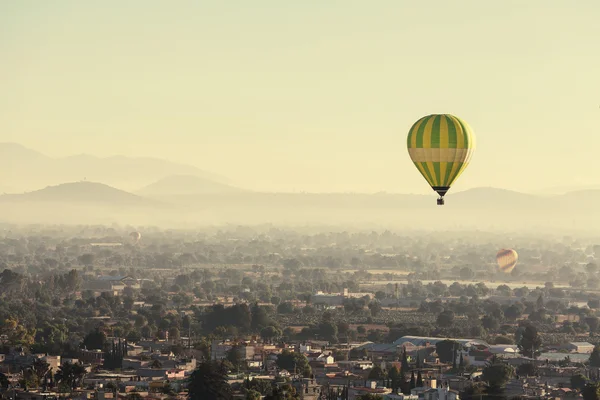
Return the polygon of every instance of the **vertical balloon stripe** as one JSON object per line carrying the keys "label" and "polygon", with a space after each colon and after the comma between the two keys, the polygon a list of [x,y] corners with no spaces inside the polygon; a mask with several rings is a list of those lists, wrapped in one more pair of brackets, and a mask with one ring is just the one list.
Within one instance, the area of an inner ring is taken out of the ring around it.
{"label": "vertical balloon stripe", "polygon": [[460,124],[465,136],[465,148],[473,148],[475,143],[471,143],[471,132],[470,128],[467,123],[457,118],[457,119]]}
{"label": "vertical balloon stripe", "polygon": [[433,119],[431,131],[431,148],[440,148],[441,146],[441,116],[437,115],[433,117]]}
{"label": "vertical balloon stripe", "polygon": [[407,143],[409,148],[417,148],[417,143],[416,141],[419,129],[421,125],[425,121],[426,117],[423,117],[416,122],[411,129],[408,136]]}
{"label": "vertical balloon stripe", "polygon": [[442,186],[442,181],[441,164],[446,164],[444,163],[438,162],[434,162],[433,165],[434,170],[435,174],[436,182],[436,186]]}
{"label": "vertical balloon stripe", "polygon": [[430,176],[431,177],[431,181],[433,186],[437,186],[437,181],[435,173],[434,164],[432,161],[426,161],[427,168]]}
{"label": "vertical balloon stripe", "polygon": [[449,148],[449,130],[447,120],[445,116],[439,116],[439,148],[445,149]]}
{"label": "vertical balloon stripe", "polygon": [[424,146],[423,138],[427,123],[427,118],[424,118],[423,122],[420,125],[416,133],[416,142],[415,147],[418,148],[423,148]]}
{"label": "vertical balloon stripe", "polygon": [[442,185],[443,186],[450,186],[450,178],[452,170],[453,170],[454,162],[447,162],[445,168],[446,170]]}
{"label": "vertical balloon stripe", "polygon": [[435,118],[428,118],[425,124],[424,130],[423,132],[422,147],[428,149],[432,148],[431,137],[432,139],[432,129]]}
{"label": "vertical balloon stripe", "polygon": [[426,179],[431,186],[435,186],[435,184],[433,178],[430,173],[428,166],[426,162],[421,162],[422,169],[425,171],[425,175]]}
{"label": "vertical balloon stripe", "polygon": [[446,178],[447,174],[448,166],[449,163],[444,161],[445,162],[439,162],[440,169],[439,172],[439,186],[446,186]]}
{"label": "vertical balloon stripe", "polygon": [[448,116],[444,115],[444,119],[446,122],[447,129],[448,133],[448,143],[447,147],[450,148],[457,148],[457,133],[455,124],[453,120]]}

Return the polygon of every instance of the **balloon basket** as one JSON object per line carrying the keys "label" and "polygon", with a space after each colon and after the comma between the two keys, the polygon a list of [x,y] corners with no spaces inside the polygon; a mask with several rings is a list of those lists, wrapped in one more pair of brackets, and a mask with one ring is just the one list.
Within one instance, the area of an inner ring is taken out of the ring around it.
{"label": "balloon basket", "polygon": [[445,204],[444,199],[445,198],[441,197],[437,199],[437,205],[440,206],[444,205]]}

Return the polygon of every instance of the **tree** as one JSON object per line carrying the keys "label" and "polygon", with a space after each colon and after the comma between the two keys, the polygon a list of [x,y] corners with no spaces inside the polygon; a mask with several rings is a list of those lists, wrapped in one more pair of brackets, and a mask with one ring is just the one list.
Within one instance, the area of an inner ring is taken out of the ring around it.
{"label": "tree", "polygon": [[377,381],[385,379],[386,375],[385,376],[385,371],[379,366],[374,366],[369,373],[368,378],[370,380],[372,380]]}
{"label": "tree", "polygon": [[227,361],[229,361],[233,366],[235,371],[239,371],[241,365],[245,360],[242,358],[240,350],[241,350],[241,346],[239,345],[235,345],[227,352],[226,357]]}
{"label": "tree", "polygon": [[173,327],[168,330],[169,340],[174,341],[178,341],[180,338],[180,331],[177,327]]}
{"label": "tree", "polygon": [[282,314],[293,314],[295,311],[295,309],[292,303],[288,302],[284,302],[284,303],[279,304],[277,308],[277,313]]}
{"label": "tree", "polygon": [[330,321],[322,321],[319,325],[319,334],[325,339],[331,342],[337,342],[338,338],[337,340],[338,329],[336,324]]}
{"label": "tree", "polygon": [[600,399],[600,384],[596,383],[591,383],[587,385],[586,385],[581,392],[584,400],[596,400]]}
{"label": "tree", "polygon": [[585,387],[587,383],[587,379],[584,375],[580,374],[575,374],[577,375],[572,375],[570,381],[572,390],[573,389],[580,390],[584,388]]}
{"label": "tree", "polygon": [[586,322],[590,329],[590,333],[594,333],[597,331],[600,324],[600,320],[598,317],[592,316],[591,317],[585,318],[585,322]]}
{"label": "tree", "polygon": [[250,390],[246,393],[246,397],[245,400],[261,400],[262,396],[260,392],[254,390]]}
{"label": "tree", "polygon": [[422,361],[420,357],[420,355],[421,354],[417,353],[416,361],[415,362],[415,366],[417,369],[422,368]]}
{"label": "tree", "polygon": [[32,365],[31,370],[35,377],[38,385],[43,383],[45,378],[47,377],[50,371],[50,365],[44,360],[40,358],[36,358]]}
{"label": "tree", "polygon": [[536,328],[532,325],[528,325],[523,332],[519,342],[517,343],[519,349],[521,353],[527,357],[534,358],[540,354],[539,350],[542,344],[542,340],[538,333]]}
{"label": "tree", "polygon": [[251,316],[252,318],[251,323],[251,327],[254,332],[260,332],[264,328],[268,326],[274,324],[270,317],[268,313],[266,308],[258,305],[256,302],[252,307],[251,312]]}
{"label": "tree", "polygon": [[544,300],[542,294],[540,294],[536,302],[536,306],[538,310],[544,308]]}
{"label": "tree", "polygon": [[276,339],[281,337],[283,333],[280,329],[274,326],[268,326],[261,330],[261,337],[265,340],[271,340]]}
{"label": "tree", "polygon": [[509,345],[514,344],[514,340],[512,338],[505,336],[500,335],[495,338],[494,343],[497,345]]}
{"label": "tree", "polygon": [[515,321],[517,319],[522,315],[522,308],[517,305],[513,304],[508,307],[504,310],[504,316],[509,320]]}
{"label": "tree", "polygon": [[86,335],[83,341],[83,344],[87,350],[103,350],[105,346],[106,338],[106,334],[97,328]]}
{"label": "tree", "polygon": [[454,321],[454,312],[450,310],[445,310],[438,315],[437,320],[437,325],[441,327],[450,327]]}
{"label": "tree", "polygon": [[56,374],[56,380],[71,390],[75,390],[79,386],[80,386],[86,373],[85,369],[82,365],[78,363],[74,364],[67,362],[61,366]]}
{"label": "tree", "polygon": [[358,397],[357,396],[357,400],[383,400],[383,397],[379,395],[375,394],[367,393],[368,394],[364,394]]}
{"label": "tree", "polygon": [[375,317],[381,312],[382,308],[381,304],[379,301],[375,300],[369,303],[368,307],[370,311],[372,316]]}
{"label": "tree", "polygon": [[420,388],[424,386],[423,380],[422,378],[421,371],[419,370],[417,375],[416,386],[418,388]]}
{"label": "tree", "polygon": [[441,362],[446,363],[453,363],[453,359],[456,353],[454,352],[461,346],[458,342],[450,340],[445,340],[436,343],[436,351]]}
{"label": "tree", "polygon": [[312,372],[311,368],[306,357],[302,354],[288,351],[289,350],[284,350],[278,357],[276,363],[279,368],[284,369],[292,373],[296,371],[299,373],[303,374],[304,377],[309,377]]}
{"label": "tree", "polygon": [[482,380],[487,383],[489,389],[488,393],[497,393],[501,391],[514,374],[514,370],[512,366],[502,363],[494,363],[488,365],[483,369],[481,377]]}
{"label": "tree", "polygon": [[500,324],[500,323],[496,317],[489,315],[487,315],[482,318],[481,322],[483,327],[488,330],[495,331],[499,328]]}
{"label": "tree", "polygon": [[407,357],[406,348],[404,347],[403,349],[401,361],[401,367],[404,372],[405,370],[405,372],[409,370],[408,358]]}
{"label": "tree", "polygon": [[516,373],[520,376],[528,376],[526,377],[533,376],[537,376],[537,369],[534,363],[526,363],[522,364],[517,367],[517,371]]}
{"label": "tree", "polygon": [[[396,393],[397,391],[401,386],[401,373],[399,369],[395,366],[394,366],[390,369],[389,374],[389,378],[391,382],[391,388],[393,393]],[[369,375],[370,378],[371,374],[375,368],[373,368]],[[373,380],[379,380],[377,378]]]}
{"label": "tree", "polygon": [[598,368],[600,367],[600,346],[595,346],[590,356],[589,360],[590,366]]}
{"label": "tree", "polygon": [[209,362],[205,362],[199,364],[190,377],[188,381],[188,398],[191,400],[228,400],[232,399],[231,388],[226,378],[227,372],[222,363]]}
{"label": "tree", "polygon": [[94,254],[87,253],[78,257],[78,260],[79,264],[86,266],[92,266],[94,263],[95,258]]}
{"label": "tree", "polygon": [[598,298],[593,298],[589,299],[587,304],[590,309],[596,309],[600,308],[600,299]]}
{"label": "tree", "polygon": [[4,390],[8,389],[10,383],[8,379],[4,373],[0,372],[0,388]]}

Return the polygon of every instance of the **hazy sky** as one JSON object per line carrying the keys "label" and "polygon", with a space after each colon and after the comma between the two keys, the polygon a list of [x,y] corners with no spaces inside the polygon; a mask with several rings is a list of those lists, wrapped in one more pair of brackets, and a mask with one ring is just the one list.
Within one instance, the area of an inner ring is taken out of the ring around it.
{"label": "hazy sky", "polygon": [[471,164],[455,185],[456,190],[477,186],[492,186],[523,190],[574,183],[600,183],[597,177],[600,142],[600,4],[597,0],[429,1],[276,0],[212,1],[117,0],[111,1],[19,1],[0,2],[0,141],[17,142],[52,156],[78,154],[152,156],[188,163],[229,177],[246,187],[265,190],[430,192],[425,182],[408,158],[405,139],[409,128],[421,116],[432,113],[453,113],[470,122],[479,143]]}

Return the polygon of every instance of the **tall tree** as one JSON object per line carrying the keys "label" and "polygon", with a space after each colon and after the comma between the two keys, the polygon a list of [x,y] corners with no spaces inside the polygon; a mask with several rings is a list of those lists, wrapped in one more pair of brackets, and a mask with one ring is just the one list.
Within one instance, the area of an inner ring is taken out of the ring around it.
{"label": "tall tree", "polygon": [[409,367],[406,349],[406,347],[403,347],[402,357],[401,361],[402,369],[403,369],[405,373],[409,371]]}
{"label": "tall tree", "polygon": [[581,393],[584,400],[599,400],[600,398],[600,385],[597,383],[591,383],[587,385],[584,388]]}
{"label": "tall tree", "polygon": [[99,328],[95,328],[94,330],[86,335],[83,341],[83,344],[87,350],[103,350],[105,345],[106,340],[106,336],[104,332],[102,332]]}
{"label": "tall tree", "polygon": [[459,348],[459,343],[455,341],[449,340],[444,340],[436,343],[436,351],[441,362],[446,363],[450,363],[453,359],[455,354],[456,348]]}
{"label": "tall tree", "polygon": [[86,373],[85,369],[82,365],[78,363],[74,364],[67,362],[60,367],[56,375],[56,380],[71,390],[75,390],[79,386],[80,386]]}
{"label": "tall tree", "polygon": [[393,393],[396,393],[397,391],[400,387],[400,375],[401,373],[399,369],[395,366],[393,366],[390,370],[388,375],[391,382],[391,388]]}
{"label": "tall tree", "polygon": [[600,368],[600,346],[595,346],[590,356],[589,360],[590,366],[598,368],[599,366]]}
{"label": "tall tree", "polygon": [[488,389],[488,394],[497,394],[501,392],[506,384],[512,377],[514,375],[514,371],[513,367],[507,364],[501,363],[493,363],[488,365],[483,369],[481,377],[483,381],[487,383]]}
{"label": "tall tree", "polygon": [[523,332],[518,345],[520,352],[527,357],[535,358],[540,354],[539,350],[542,344],[542,340],[538,333],[537,329],[532,325],[528,325]]}
{"label": "tall tree", "polygon": [[227,381],[226,376],[227,372],[222,363],[206,362],[199,364],[190,377],[188,381],[188,398],[191,400],[232,400],[231,388]]}

